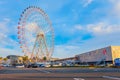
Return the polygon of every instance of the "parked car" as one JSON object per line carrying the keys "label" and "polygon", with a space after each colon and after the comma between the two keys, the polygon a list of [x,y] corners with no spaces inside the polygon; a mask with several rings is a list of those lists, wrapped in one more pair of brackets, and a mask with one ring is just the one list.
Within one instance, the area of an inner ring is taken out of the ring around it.
{"label": "parked car", "polygon": [[0,64],[1,67],[9,67],[11,65],[7,64]]}
{"label": "parked car", "polygon": [[29,64],[25,67],[29,68],[33,68],[46,67],[50,67],[50,64],[46,63],[32,63],[30,64]]}
{"label": "parked car", "polygon": [[3,64],[0,64],[0,70],[3,66]]}
{"label": "parked car", "polygon": [[39,67],[50,67],[50,64],[40,64]]}
{"label": "parked car", "polygon": [[16,68],[24,68],[25,67],[24,64],[16,64]]}
{"label": "parked car", "polygon": [[116,66],[120,66],[120,58],[116,58],[114,61],[114,65]]}
{"label": "parked car", "polygon": [[34,64],[28,64],[27,68],[37,68],[38,66],[39,65],[32,63]]}
{"label": "parked car", "polygon": [[8,64],[3,64],[3,67],[10,67],[10,65]]}

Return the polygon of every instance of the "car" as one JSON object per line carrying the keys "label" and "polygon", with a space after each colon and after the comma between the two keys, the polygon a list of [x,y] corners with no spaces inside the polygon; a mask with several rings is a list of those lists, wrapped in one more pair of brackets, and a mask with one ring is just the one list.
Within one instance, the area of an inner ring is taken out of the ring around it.
{"label": "car", "polygon": [[120,58],[116,58],[115,60],[114,58],[114,65],[116,66],[120,66]]}
{"label": "car", "polygon": [[0,64],[0,69],[4,68],[3,67],[3,64]]}
{"label": "car", "polygon": [[1,67],[9,67],[11,65],[7,64],[0,64]]}
{"label": "car", "polygon": [[39,65],[32,63],[34,64],[29,64],[28,63],[27,68],[37,68],[38,66]]}
{"label": "car", "polygon": [[16,68],[24,68],[25,67],[24,64],[16,64]]}
{"label": "car", "polygon": [[52,65],[48,64],[40,64],[39,67],[50,67]]}
{"label": "car", "polygon": [[8,64],[3,64],[3,67],[10,67],[10,65]]}

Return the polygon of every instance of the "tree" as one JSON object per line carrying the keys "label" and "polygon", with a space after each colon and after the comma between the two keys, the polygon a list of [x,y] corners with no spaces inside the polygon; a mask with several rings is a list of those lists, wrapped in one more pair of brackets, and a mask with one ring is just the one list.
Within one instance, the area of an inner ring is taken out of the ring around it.
{"label": "tree", "polygon": [[0,61],[1,60],[4,58],[0,57]]}
{"label": "tree", "polygon": [[3,58],[4,63],[7,63],[8,58]]}
{"label": "tree", "polygon": [[23,56],[22,59],[23,59],[23,63],[25,63],[29,60],[28,57],[29,56]]}
{"label": "tree", "polygon": [[3,58],[4,61],[7,61],[9,59],[7,58]]}
{"label": "tree", "polygon": [[2,63],[2,59],[4,58],[0,57],[0,63]]}
{"label": "tree", "polygon": [[46,56],[44,56],[43,59],[45,62],[47,60]]}

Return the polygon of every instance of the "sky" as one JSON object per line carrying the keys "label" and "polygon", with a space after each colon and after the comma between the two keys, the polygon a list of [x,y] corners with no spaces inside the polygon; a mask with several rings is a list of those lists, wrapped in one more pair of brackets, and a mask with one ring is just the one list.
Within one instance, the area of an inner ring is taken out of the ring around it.
{"label": "sky", "polygon": [[17,28],[19,19],[21,14],[23,10],[29,6],[37,6],[44,10],[49,17],[52,23],[52,25],[54,29],[54,52],[52,56],[53,57],[62,58],[71,57],[76,55],[79,54],[93,50],[105,47],[112,45],[116,45],[119,46],[120,44],[120,17],[120,0],[0,0],[0,49],[0,56],[4,57],[8,55],[24,55],[24,54],[20,48],[17,37]]}

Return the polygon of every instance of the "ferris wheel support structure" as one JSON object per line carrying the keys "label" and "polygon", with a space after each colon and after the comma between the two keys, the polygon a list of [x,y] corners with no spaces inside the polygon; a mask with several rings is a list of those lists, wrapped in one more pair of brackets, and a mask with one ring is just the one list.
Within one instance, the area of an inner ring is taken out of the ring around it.
{"label": "ferris wheel support structure", "polygon": [[[49,56],[49,51],[48,53],[47,45],[45,40],[46,40],[44,36],[44,34],[38,34],[36,38],[34,46],[32,51],[31,58],[32,60],[33,57],[37,58],[35,59],[38,60],[38,58],[39,54],[37,53],[39,53],[43,54],[43,56],[48,58]],[[46,50],[46,55],[43,53],[42,48],[43,44]],[[35,52],[37,49],[36,55],[34,56],[34,50]],[[37,47],[37,44],[41,44],[39,45]],[[50,59],[46,59],[48,60]]]}

